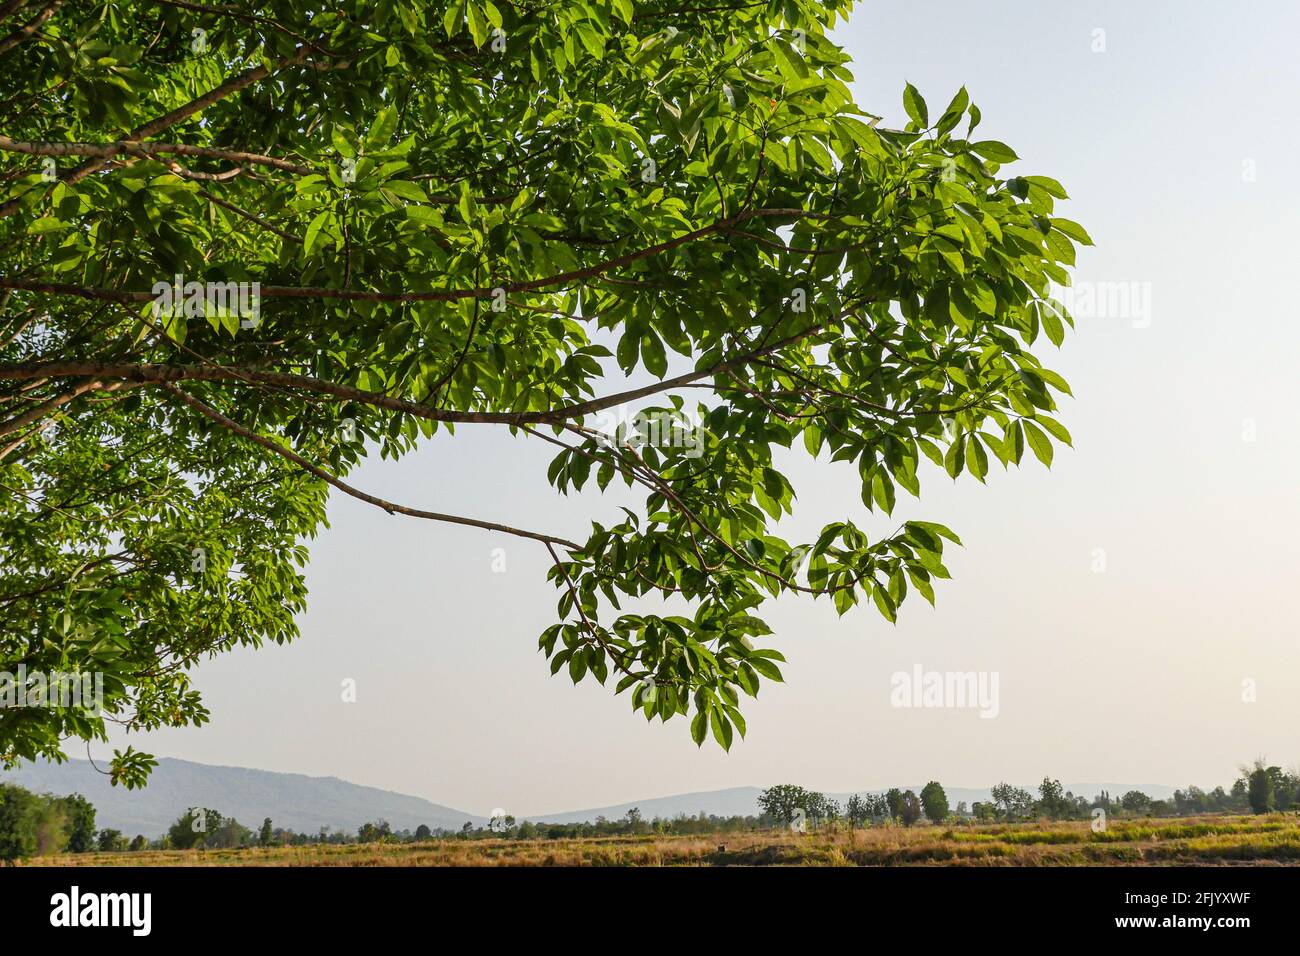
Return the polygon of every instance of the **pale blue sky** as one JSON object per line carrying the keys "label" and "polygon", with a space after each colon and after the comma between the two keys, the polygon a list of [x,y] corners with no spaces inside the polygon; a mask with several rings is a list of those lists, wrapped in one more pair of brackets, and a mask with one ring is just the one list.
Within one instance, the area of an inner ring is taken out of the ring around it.
{"label": "pale blue sky", "polygon": [[[553,678],[534,645],[555,611],[544,549],[482,533],[391,516],[337,495],[308,574],[313,598],[296,645],[218,658],[197,672],[213,721],[202,729],[164,731],[133,743],[163,756],[344,778],[416,794],[478,814],[499,807],[528,815],[678,792],[789,781],[832,792],[936,779],[958,787],[1042,778],[1217,785],[1259,753],[1285,765],[1300,761],[1300,601],[1300,494],[1300,323],[1288,290],[1300,253],[1295,97],[1300,90],[1299,9],[1291,2],[911,2],[864,3],[837,37],[853,54],[858,102],[900,124],[903,82],[914,82],[937,112],[963,83],[984,112],[982,136],[1008,141],[1025,160],[1012,170],[1056,176],[1072,194],[1063,214],[1084,223],[1098,244],[1080,256],[1079,282],[1145,282],[1151,295],[1150,325],[1120,318],[1087,319],[1048,362],[1069,378],[1076,396],[1061,413],[1076,439],[1049,474],[1037,465],[991,477],[988,487],[931,473],[900,513],[946,522],[964,537],[934,610],[914,598],[894,628],[865,608],[838,619],[824,602],[784,601],[768,615],[788,661],[786,686],[769,686],[747,711],[750,735],[729,754],[691,744],[685,721],[648,725],[603,687]],[[609,513],[615,499],[556,499],[544,481],[550,446],[468,428],[396,465],[375,460],[352,476],[359,486],[416,507],[467,513],[579,536],[589,516]],[[890,674],[920,664],[927,669],[999,672],[1000,716],[982,721],[974,711],[901,710],[890,707]],[[796,460],[789,471],[801,498],[792,537],[848,514],[864,520],[854,474]],[[340,702],[342,679],[357,680],[358,703]],[[506,548],[506,574],[492,573],[492,548]],[[1242,702],[1242,680],[1257,681],[1257,703]],[[1106,573],[1093,573],[1095,548],[1105,549]],[[1105,31],[1105,52],[1093,52],[1097,28]]]}

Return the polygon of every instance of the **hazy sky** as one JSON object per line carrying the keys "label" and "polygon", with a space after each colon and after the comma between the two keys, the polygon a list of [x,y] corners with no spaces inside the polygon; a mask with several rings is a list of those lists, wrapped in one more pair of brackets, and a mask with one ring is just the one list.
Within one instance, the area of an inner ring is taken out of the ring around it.
{"label": "hazy sky", "polygon": [[[535,641],[556,612],[544,548],[515,540],[395,516],[336,495],[310,567],[311,606],[294,646],[225,655],[197,671],[213,721],[202,729],[170,730],[131,742],[162,756],[342,778],[414,794],[478,814],[496,807],[530,815],[687,791],[787,781],[834,792],[937,780],[959,787],[1058,779],[1211,785],[1229,782],[1237,765],[1262,754],[1285,766],[1300,761],[1300,543],[1300,312],[1287,291],[1300,256],[1300,195],[1295,181],[1298,7],[1292,2],[906,2],[864,3],[837,37],[853,56],[858,103],[900,125],[903,82],[919,87],[936,115],[962,83],[984,112],[981,136],[1009,142],[1024,159],[1011,170],[1055,176],[1072,194],[1061,212],[1087,226],[1098,246],[1081,254],[1077,284],[1120,283],[1139,292],[1125,316],[1084,318],[1059,354],[1043,340],[1038,353],[1074,386],[1061,414],[1076,440],[1049,473],[1036,464],[957,484],[931,469],[920,502],[901,497],[897,517],[942,520],[963,536],[933,610],[914,595],[893,627],[865,607],[838,619],[825,601],[784,600],[767,615],[788,662],[785,685],[768,685],[746,711],[750,736],[726,755],[710,743],[697,751],[683,719],[649,725],[608,688],[551,677]],[[397,464],[374,460],[349,479],[368,490],[416,507],[463,513],[580,537],[617,499],[558,499],[544,481],[551,447],[489,428],[469,428]],[[1000,713],[892,708],[890,674],[920,664],[925,670],[998,672]],[[800,498],[791,538],[846,515],[879,529],[864,513],[853,468],[815,466],[799,455],[788,470]],[[343,679],[357,681],[357,703],[340,701]],[[493,548],[505,548],[506,573],[493,573]],[[1255,681],[1256,702],[1243,702],[1244,680]]]}

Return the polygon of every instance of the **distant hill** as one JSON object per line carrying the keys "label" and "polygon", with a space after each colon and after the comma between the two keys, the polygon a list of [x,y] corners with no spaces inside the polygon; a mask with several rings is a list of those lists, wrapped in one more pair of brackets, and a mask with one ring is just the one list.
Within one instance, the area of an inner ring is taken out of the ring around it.
{"label": "distant hill", "polygon": [[[163,757],[143,790],[130,791],[109,785],[108,778],[85,760],[71,760],[63,764],[35,763],[0,774],[0,779],[34,791],[57,794],[82,793],[97,807],[97,826],[157,838],[190,806],[213,808],[255,829],[268,815],[277,826],[315,834],[323,827],[354,832],[365,822],[387,820],[394,830],[413,830],[423,823],[434,829],[459,830],[466,820],[480,827],[487,819],[419,798],[336,779],[197,763]],[[728,816],[756,814],[760,787],[748,786],[643,799],[583,810],[515,816],[537,822],[568,823],[620,818],[636,806],[645,820],[699,814]],[[1103,789],[1116,797],[1130,790],[1141,790],[1156,800],[1171,797],[1174,787],[1109,783],[1066,783],[1065,789],[1092,799]],[[950,805],[991,800],[989,789],[945,787]],[[843,806],[851,793],[828,793]],[[903,786],[919,794],[922,784]]]}
{"label": "distant hill", "polygon": [[74,759],[62,764],[34,763],[0,774],[0,779],[34,791],[63,795],[79,791],[96,806],[98,827],[118,829],[129,835],[161,836],[187,808],[198,806],[214,809],[254,829],[268,816],[276,826],[314,834],[323,827],[354,832],[367,821],[387,820],[394,830],[415,829],[422,823],[434,828],[458,829],[467,821],[483,826],[486,819],[416,797],[350,783],[334,777],[319,777],[204,764],[162,757],[144,789],[132,791],[110,785],[108,778],[87,761]]}

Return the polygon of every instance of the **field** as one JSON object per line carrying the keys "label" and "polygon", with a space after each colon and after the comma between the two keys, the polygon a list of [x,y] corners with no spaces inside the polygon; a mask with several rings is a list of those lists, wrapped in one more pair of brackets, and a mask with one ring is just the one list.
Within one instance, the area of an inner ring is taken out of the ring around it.
{"label": "field", "polygon": [[843,828],[802,835],[782,830],[687,836],[654,835],[554,840],[464,840],[452,838],[413,843],[286,847],[264,849],[66,854],[29,860],[26,865],[71,866],[652,866],[788,865],[799,866],[956,865],[1066,866],[1089,865],[1223,865],[1259,863],[1300,865],[1300,816],[1275,814],[1263,816],[1210,816],[1112,821],[1104,832],[1093,832],[1088,821],[1079,822],[900,827],[890,826],[851,831]]}

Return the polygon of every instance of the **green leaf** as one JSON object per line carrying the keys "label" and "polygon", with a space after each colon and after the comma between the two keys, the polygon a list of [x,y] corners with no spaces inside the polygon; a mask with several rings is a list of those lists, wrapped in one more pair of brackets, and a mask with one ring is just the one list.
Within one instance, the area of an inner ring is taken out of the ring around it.
{"label": "green leaf", "polygon": [[984,482],[988,469],[988,459],[986,451],[976,435],[973,433],[968,436],[966,443],[966,463],[971,474],[980,481]]}
{"label": "green leaf", "polygon": [[1031,421],[1025,420],[1021,422],[1028,443],[1035,456],[1045,465],[1050,467],[1053,457],[1053,448],[1048,437]]}
{"label": "green leaf", "polygon": [[691,735],[693,740],[698,746],[702,745],[708,732],[707,712],[701,709],[693,719],[691,725]]}
{"label": "green leaf", "polygon": [[647,331],[642,338],[640,348],[641,358],[648,371],[657,378],[663,378],[667,370],[667,359],[662,342],[653,331]]}
{"label": "green leaf", "polygon": [[315,252],[320,243],[323,228],[330,217],[330,213],[326,210],[320,212],[312,221],[305,234],[303,245],[304,253],[309,256]]}
{"label": "green leaf", "polygon": [[715,704],[710,711],[710,722],[714,738],[721,745],[725,751],[729,751],[732,743],[733,735],[731,725],[722,712],[720,707]]}
{"label": "green leaf", "polygon": [[928,128],[928,110],[924,99],[912,84],[906,83],[903,100],[905,109],[910,119],[921,129]]}
{"label": "green leaf", "polygon": [[970,144],[970,150],[985,158],[1001,164],[1015,161],[1019,159],[1018,155],[1007,145],[998,141],[981,141]]}
{"label": "green leaf", "polygon": [[465,4],[466,15],[471,36],[476,47],[482,47],[486,43],[488,32],[488,24],[484,12],[479,6],[477,0],[468,0]]}
{"label": "green leaf", "polygon": [[1083,245],[1092,246],[1094,243],[1087,231],[1079,224],[1071,220],[1060,218],[1052,218],[1050,221],[1052,226],[1073,240]]}

